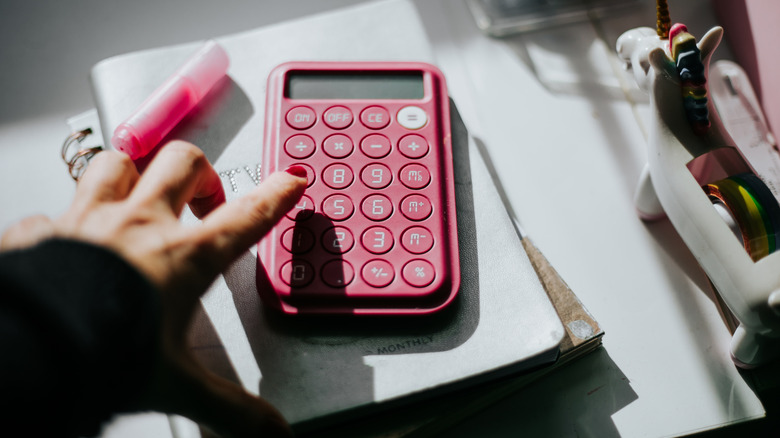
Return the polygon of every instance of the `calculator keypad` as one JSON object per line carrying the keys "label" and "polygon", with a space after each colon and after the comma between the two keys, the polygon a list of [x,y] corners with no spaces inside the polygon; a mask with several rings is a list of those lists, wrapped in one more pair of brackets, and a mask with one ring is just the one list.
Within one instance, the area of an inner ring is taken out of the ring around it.
{"label": "calculator keypad", "polygon": [[445,101],[434,94],[423,99],[329,100],[281,98],[269,114],[271,132],[267,132],[266,173],[301,164],[307,171],[308,186],[304,195],[297,204],[264,239],[260,247],[260,258],[274,293],[294,313],[311,309],[328,313],[342,313],[364,309],[369,313],[424,313],[450,301],[458,287],[457,257],[451,157],[448,124],[438,118],[449,113],[436,107]]}

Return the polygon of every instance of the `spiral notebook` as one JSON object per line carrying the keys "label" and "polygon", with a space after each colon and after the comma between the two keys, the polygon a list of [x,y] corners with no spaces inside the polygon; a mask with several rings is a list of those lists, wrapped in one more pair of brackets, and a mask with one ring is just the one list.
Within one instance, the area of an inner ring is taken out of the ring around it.
{"label": "spiral notebook", "polygon": [[[193,328],[192,349],[216,372],[239,381],[250,392],[261,395],[279,408],[298,433],[312,432],[371,412],[554,363],[566,331],[537,274],[501,198],[481,151],[471,139],[453,104],[453,147],[455,155],[457,212],[463,282],[458,299],[443,313],[413,321],[346,321],[324,324],[281,317],[263,309],[255,285],[256,254],[248,252],[214,283],[202,300],[207,317]],[[413,3],[403,0],[375,2],[216,39],[232,59],[228,74],[168,136],[185,139],[201,147],[223,179],[228,202],[252,189],[260,180],[266,77],[274,66],[290,60],[332,60],[436,61]],[[97,110],[68,120],[71,128],[85,133],[69,140],[83,151],[104,144],[114,128],[203,42],[195,42],[122,55],[102,61],[92,69],[91,83]],[[198,436],[194,425],[178,418],[172,422],[175,436]],[[598,339],[602,333],[591,317],[587,339]],[[183,221],[196,221],[195,217],[184,215]]]}

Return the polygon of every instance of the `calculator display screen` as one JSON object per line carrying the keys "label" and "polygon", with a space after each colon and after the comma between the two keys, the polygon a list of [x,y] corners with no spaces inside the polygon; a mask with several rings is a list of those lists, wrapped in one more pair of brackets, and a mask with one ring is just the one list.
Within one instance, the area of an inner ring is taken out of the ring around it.
{"label": "calculator display screen", "polygon": [[290,72],[287,77],[287,81],[285,89],[287,97],[291,99],[422,99],[424,95],[423,77],[421,72],[368,73],[358,72]]}

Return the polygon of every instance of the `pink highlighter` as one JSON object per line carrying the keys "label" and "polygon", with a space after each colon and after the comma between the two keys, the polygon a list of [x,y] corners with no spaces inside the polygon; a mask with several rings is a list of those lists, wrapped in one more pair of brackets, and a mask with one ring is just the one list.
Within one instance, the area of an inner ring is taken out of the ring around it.
{"label": "pink highlighter", "polygon": [[118,125],[111,139],[111,144],[117,149],[127,154],[134,160],[144,157],[153,150],[175,125],[205,96],[215,83],[225,75],[229,64],[229,60],[225,51],[214,41],[208,41],[196,52],[170,77],[149,96],[125,121]]}

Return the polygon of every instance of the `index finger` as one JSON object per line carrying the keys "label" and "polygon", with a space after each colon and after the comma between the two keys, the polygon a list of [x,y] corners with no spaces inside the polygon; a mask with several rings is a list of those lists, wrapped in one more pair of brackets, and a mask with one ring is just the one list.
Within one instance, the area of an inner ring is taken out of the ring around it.
{"label": "index finger", "polygon": [[211,242],[211,246],[226,266],[253,244],[257,243],[286,213],[292,209],[301,197],[306,187],[305,170],[293,167],[285,172],[275,172],[250,193],[236,200],[221,206],[204,219],[198,236]]}

